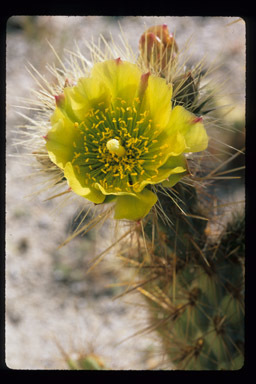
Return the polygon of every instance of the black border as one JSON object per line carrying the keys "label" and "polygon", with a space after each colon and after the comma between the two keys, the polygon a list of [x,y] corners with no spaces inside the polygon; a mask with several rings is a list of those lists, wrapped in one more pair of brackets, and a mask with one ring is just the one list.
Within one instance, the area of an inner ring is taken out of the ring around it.
{"label": "black border", "polygon": [[156,377],[163,378],[167,375],[172,378],[181,376],[185,378],[197,377],[216,379],[219,375],[223,377],[238,378],[242,375],[247,375],[253,367],[254,351],[249,349],[253,344],[252,336],[256,332],[249,326],[254,324],[254,317],[249,303],[250,291],[254,300],[254,288],[250,274],[254,274],[252,263],[255,258],[254,252],[250,252],[256,248],[252,242],[256,227],[255,221],[256,205],[254,190],[254,185],[256,164],[255,157],[256,153],[254,136],[256,128],[255,72],[256,68],[255,58],[256,48],[255,39],[256,33],[255,28],[256,20],[248,4],[244,2],[235,3],[223,2],[217,10],[215,1],[214,4],[215,10],[204,9],[200,3],[194,2],[188,6],[181,2],[177,4],[162,2],[147,4],[137,2],[134,9],[131,3],[117,2],[111,4],[105,1],[95,5],[77,1],[52,2],[50,5],[44,1],[27,4],[23,1],[5,8],[0,15],[0,63],[1,104],[0,142],[3,148],[0,152],[1,156],[1,203],[2,212],[1,219],[2,235],[1,240],[5,240],[5,187],[5,147],[5,111],[6,103],[5,99],[6,79],[6,25],[8,18],[14,15],[54,15],[81,16],[85,15],[120,16],[233,16],[242,17],[246,24],[246,170],[245,174],[246,186],[246,310],[246,350],[244,367],[238,371],[202,371],[198,372],[190,371],[93,371],[15,370],[9,369],[5,363],[5,241],[1,241],[0,269],[1,273],[0,280],[1,305],[0,310],[1,319],[0,350],[0,377],[12,378],[21,377],[34,379],[39,372],[41,378],[49,377],[54,378],[60,375],[75,375],[75,378],[95,378],[119,376],[120,372],[128,377],[136,375],[140,380],[147,374],[152,378]]}

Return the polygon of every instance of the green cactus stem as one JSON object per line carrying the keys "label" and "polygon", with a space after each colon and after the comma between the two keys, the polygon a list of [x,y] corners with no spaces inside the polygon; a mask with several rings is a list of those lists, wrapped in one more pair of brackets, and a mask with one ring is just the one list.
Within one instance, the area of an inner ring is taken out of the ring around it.
{"label": "green cactus stem", "polygon": [[[191,370],[234,370],[239,369],[243,366],[244,321],[244,215],[235,215],[220,235],[218,240],[212,241],[207,229],[207,221],[194,218],[203,214],[198,202],[198,195],[194,187],[189,187],[179,183],[174,189],[186,203],[187,215],[183,214],[177,206],[165,195],[160,195],[160,202],[165,212],[165,219],[157,218],[153,212],[144,228],[147,244],[147,257],[143,257],[143,250],[133,257],[141,260],[140,272],[146,281],[154,275],[153,279],[138,290],[146,296],[150,311],[150,322],[152,329],[156,328],[161,337],[165,351],[174,369]],[[171,226],[166,220],[167,216],[175,224]]]}

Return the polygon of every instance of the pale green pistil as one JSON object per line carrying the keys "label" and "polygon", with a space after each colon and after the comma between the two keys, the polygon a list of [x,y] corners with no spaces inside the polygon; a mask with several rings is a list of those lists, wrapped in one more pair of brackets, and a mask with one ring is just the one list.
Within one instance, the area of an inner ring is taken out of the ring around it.
{"label": "pale green pistil", "polygon": [[109,152],[116,155],[120,157],[124,156],[126,153],[126,152],[125,148],[121,145],[117,139],[110,139],[112,140],[108,140],[106,145]]}

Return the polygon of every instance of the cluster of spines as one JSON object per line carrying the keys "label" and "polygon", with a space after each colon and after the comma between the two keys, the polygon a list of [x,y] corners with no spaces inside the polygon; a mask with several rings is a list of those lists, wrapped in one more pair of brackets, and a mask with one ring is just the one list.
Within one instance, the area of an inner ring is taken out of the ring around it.
{"label": "cluster of spines", "polygon": [[[244,216],[233,218],[221,235],[218,241],[212,242],[206,236],[206,222],[183,215],[165,195],[159,196],[166,213],[176,225],[174,229],[159,219],[156,222],[154,214],[148,219],[144,229],[144,237],[147,241],[147,249],[145,255],[140,248],[141,267],[139,267],[144,279],[143,289],[139,288],[140,292],[146,296],[150,308],[152,329],[157,329],[161,335],[166,353],[175,369],[190,370],[230,370],[242,368],[243,362],[244,324],[244,273],[243,269],[244,257]],[[199,214],[197,200],[197,196],[192,186],[186,193],[191,193],[190,204],[190,212]],[[185,198],[183,187],[179,185],[178,192]],[[130,255],[131,259],[136,256]]]}

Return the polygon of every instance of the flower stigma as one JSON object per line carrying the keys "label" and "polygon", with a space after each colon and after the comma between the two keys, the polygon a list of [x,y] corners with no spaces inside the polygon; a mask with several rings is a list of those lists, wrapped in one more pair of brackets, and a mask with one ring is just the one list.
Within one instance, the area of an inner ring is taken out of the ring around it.
{"label": "flower stigma", "polygon": [[115,154],[120,157],[124,156],[126,152],[124,147],[121,145],[117,139],[110,139],[112,140],[108,140],[106,146],[110,153]]}

